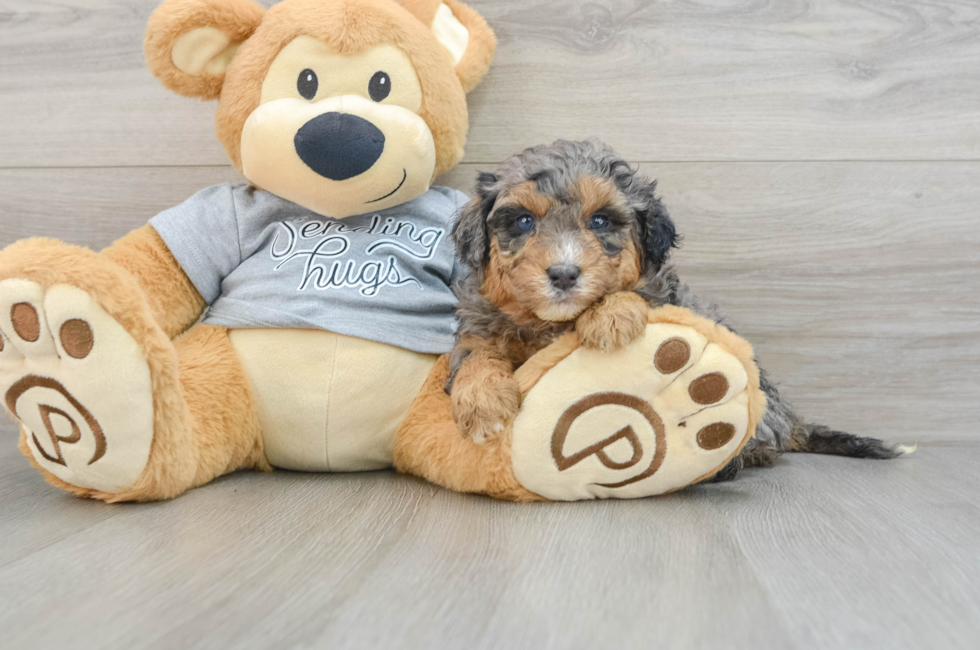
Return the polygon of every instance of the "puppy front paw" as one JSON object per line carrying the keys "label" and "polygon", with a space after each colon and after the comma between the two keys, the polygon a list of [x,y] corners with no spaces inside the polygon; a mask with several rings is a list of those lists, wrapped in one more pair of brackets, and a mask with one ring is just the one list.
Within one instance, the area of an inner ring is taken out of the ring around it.
{"label": "puppy front paw", "polygon": [[518,384],[513,375],[490,368],[473,370],[464,366],[457,376],[452,389],[451,397],[454,422],[462,435],[471,439],[478,444],[483,444],[497,435],[516,417],[520,407],[520,392]]}
{"label": "puppy front paw", "polygon": [[584,347],[596,349],[606,352],[622,348],[641,337],[647,324],[648,305],[640,296],[632,292],[618,292],[609,295],[582,313],[576,321],[576,330]]}

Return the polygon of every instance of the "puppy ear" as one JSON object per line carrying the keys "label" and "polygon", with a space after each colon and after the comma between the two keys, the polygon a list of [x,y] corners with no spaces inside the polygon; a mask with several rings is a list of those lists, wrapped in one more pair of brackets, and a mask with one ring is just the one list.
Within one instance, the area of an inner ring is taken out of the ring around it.
{"label": "puppy ear", "polygon": [[218,98],[224,81],[225,72],[239,46],[251,35],[262,21],[266,9],[252,0],[167,0],[156,9],[150,18],[144,42],[144,51],[150,71],[168,88],[181,95],[209,100]]}
{"label": "puppy ear", "polygon": [[650,181],[635,176],[630,188],[631,202],[639,224],[640,241],[646,266],[660,267],[666,260],[671,249],[679,245],[679,237],[676,232],[675,226],[666,209],[655,193],[656,181]]}
{"label": "puppy ear", "polygon": [[494,174],[481,172],[478,176],[475,195],[461,210],[453,226],[452,234],[458,258],[473,272],[481,272],[489,261],[490,244],[487,223],[487,218],[493,209],[498,192],[494,187],[498,179]]}
{"label": "puppy ear", "polygon": [[476,11],[456,0],[402,0],[401,5],[432,30],[433,34],[451,54],[456,65],[455,71],[465,92],[472,90],[482,79],[488,70],[494,55],[496,44],[495,35],[486,22]]}

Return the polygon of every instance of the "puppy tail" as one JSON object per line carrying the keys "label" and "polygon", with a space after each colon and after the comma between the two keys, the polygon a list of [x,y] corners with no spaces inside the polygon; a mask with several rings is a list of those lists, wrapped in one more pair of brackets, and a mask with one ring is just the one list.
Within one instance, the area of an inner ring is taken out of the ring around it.
{"label": "puppy tail", "polygon": [[831,429],[821,424],[802,423],[793,430],[790,446],[791,451],[797,452],[825,454],[859,458],[882,459],[890,459],[915,452],[916,445],[905,445],[886,442],[875,438],[859,436],[845,432]]}

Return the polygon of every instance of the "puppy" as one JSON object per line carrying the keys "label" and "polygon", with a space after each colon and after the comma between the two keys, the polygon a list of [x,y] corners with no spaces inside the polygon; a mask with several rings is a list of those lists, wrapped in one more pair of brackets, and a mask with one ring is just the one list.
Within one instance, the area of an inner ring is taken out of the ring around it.
{"label": "puppy", "polygon": [[[682,284],[667,258],[679,240],[674,224],[655,192],[656,182],[642,176],[605,144],[595,140],[583,142],[561,141],[528,149],[504,161],[495,172],[479,174],[474,199],[463,208],[452,231],[459,258],[471,270],[456,285],[458,332],[445,391],[451,395],[454,419],[461,433],[480,443],[499,432],[517,415],[521,395],[513,371],[563,333],[574,329],[585,346],[610,351],[628,344],[643,334],[648,307],[677,304],[728,327],[720,309]],[[745,466],[770,466],[785,450],[892,459],[907,449],[804,422],[761,371],[761,386],[768,398],[768,409],[752,441],[714,480],[730,480]]]}

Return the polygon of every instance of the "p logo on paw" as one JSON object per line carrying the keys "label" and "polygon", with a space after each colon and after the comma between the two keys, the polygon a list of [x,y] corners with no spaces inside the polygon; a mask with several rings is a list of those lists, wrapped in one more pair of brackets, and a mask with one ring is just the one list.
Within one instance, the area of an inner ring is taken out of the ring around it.
{"label": "p logo on paw", "polygon": [[[603,487],[621,487],[653,475],[663,462],[666,449],[663,423],[650,404],[637,396],[621,392],[603,392],[591,394],[577,401],[562,414],[554,428],[551,438],[552,456],[558,469],[562,472],[593,456],[605,467],[612,470],[639,469],[634,475],[610,484],[599,484]],[[586,446],[579,451],[566,455],[569,436],[574,426],[579,437],[584,437],[586,443],[597,436],[595,432],[611,428],[609,424],[618,421],[625,424],[613,434]],[[636,427],[627,420],[637,420],[637,415],[641,416],[644,421]],[[641,463],[646,455],[651,456],[649,464]],[[603,407],[621,407],[614,410]],[[617,460],[612,456],[619,456],[622,460]],[[636,432],[638,427],[644,435]]]}
{"label": "p logo on paw", "polygon": [[551,500],[575,500],[595,498],[635,498],[670,492],[707,477],[724,467],[750,438],[764,408],[764,398],[758,387],[758,376],[748,344],[726,330],[682,310],[666,309],[652,312],[645,336],[623,349],[610,354],[570,345],[567,354],[542,355],[550,366],[534,368],[534,359],[517,373],[526,391],[521,412],[513,424],[512,459],[516,478],[527,489]]}

